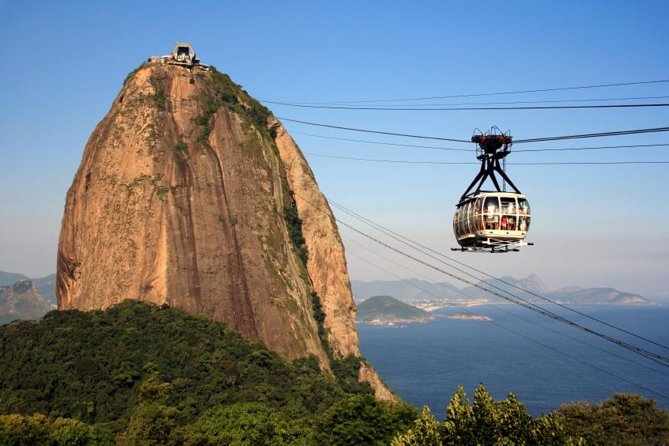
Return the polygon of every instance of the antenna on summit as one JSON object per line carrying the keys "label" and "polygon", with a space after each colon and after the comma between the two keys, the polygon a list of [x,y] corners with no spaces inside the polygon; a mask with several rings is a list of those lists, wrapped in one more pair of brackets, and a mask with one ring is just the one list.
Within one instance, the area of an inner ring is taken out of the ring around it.
{"label": "antenna on summit", "polygon": [[163,56],[153,56],[148,60],[151,62],[157,62],[164,64],[183,66],[188,68],[192,68],[196,66],[200,66],[206,70],[209,69],[209,65],[203,64],[197,59],[195,50],[190,43],[181,42],[177,42],[171,54]]}

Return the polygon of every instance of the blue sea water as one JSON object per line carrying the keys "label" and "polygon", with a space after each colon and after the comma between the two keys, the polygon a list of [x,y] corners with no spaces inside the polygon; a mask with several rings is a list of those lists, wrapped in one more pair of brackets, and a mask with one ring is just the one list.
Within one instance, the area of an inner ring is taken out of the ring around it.
{"label": "blue sea water", "polygon": [[[488,305],[459,309],[443,309],[435,312],[438,317],[427,323],[402,326],[384,326],[358,325],[362,354],[377,370],[386,383],[406,401],[419,408],[427,404],[438,419],[445,417],[445,408],[458,385],[463,385],[470,398],[477,386],[482,382],[496,400],[505,398],[508,392],[513,392],[535,417],[557,408],[564,403],[579,401],[602,401],[616,392],[637,393],[656,400],[660,407],[669,408],[669,367],[663,366],[597,337],[514,305]],[[669,308],[658,306],[626,306],[577,305],[569,307],[669,347]],[[668,357],[668,350],[630,336],[555,306],[547,305],[546,308],[593,329]],[[465,313],[488,316],[492,321],[448,319],[446,314]]]}

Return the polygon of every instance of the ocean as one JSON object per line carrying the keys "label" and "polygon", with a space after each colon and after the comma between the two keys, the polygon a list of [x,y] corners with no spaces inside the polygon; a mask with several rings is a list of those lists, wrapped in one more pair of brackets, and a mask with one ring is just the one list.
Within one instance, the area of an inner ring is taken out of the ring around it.
{"label": "ocean", "polygon": [[[471,307],[464,309],[443,309],[435,311],[436,318],[428,323],[399,326],[377,326],[358,324],[361,353],[377,370],[385,382],[407,402],[421,409],[426,404],[439,419],[445,418],[445,408],[458,385],[462,385],[471,399],[475,388],[482,382],[496,401],[505,398],[508,392],[513,392],[527,407],[529,412],[536,416],[557,408],[562,404],[577,401],[602,401],[616,392],[635,393],[655,399],[660,407],[669,408],[669,366],[663,366],[597,337],[515,305],[502,304]],[[669,347],[669,307],[660,306],[572,305],[574,309]],[[543,306],[573,321],[669,358],[669,350],[620,332],[553,305]],[[465,313],[490,317],[491,321],[450,319],[447,314]]]}

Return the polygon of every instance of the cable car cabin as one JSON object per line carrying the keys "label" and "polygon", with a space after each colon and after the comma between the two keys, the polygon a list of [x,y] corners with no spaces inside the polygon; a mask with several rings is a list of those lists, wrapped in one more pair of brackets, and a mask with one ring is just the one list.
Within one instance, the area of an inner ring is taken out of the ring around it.
{"label": "cable car cabin", "polygon": [[463,199],[458,205],[453,221],[453,226],[456,239],[462,250],[475,250],[488,249],[492,251],[502,251],[522,245],[529,229],[531,217],[529,203],[525,196],[519,193],[509,192],[480,192],[474,196]]}
{"label": "cable car cabin", "polygon": [[[497,127],[493,127],[489,133],[474,134],[471,141],[477,144],[477,158],[481,163],[480,170],[461,197],[453,221],[454,232],[460,248],[452,248],[452,250],[466,251],[482,251],[499,252],[518,251],[519,247],[533,244],[524,242],[531,220],[529,204],[526,197],[518,189],[506,174],[500,162],[510,153],[513,138],[507,133],[502,133]],[[493,191],[480,190],[488,178],[497,190]],[[503,181],[502,189],[496,175],[500,176]],[[506,192],[507,183],[514,192]]]}

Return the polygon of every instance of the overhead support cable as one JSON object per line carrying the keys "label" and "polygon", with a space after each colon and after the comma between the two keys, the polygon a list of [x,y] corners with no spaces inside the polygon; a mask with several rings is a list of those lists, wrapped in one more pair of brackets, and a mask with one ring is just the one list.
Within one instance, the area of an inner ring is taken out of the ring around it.
{"label": "overhead support cable", "polygon": [[630,130],[614,131],[595,133],[591,133],[571,135],[544,137],[526,139],[514,140],[514,144],[525,143],[530,143],[552,141],[560,140],[592,138],[629,135],[665,132],[669,132],[669,127],[660,127],[656,128],[651,128]]}
{"label": "overhead support cable", "polygon": [[[535,326],[599,351],[616,358],[645,368],[661,375],[665,375],[665,372],[640,362],[634,361],[631,359],[564,333],[512,312],[507,311],[499,306],[489,303],[493,308],[510,316]],[[474,299],[474,297],[457,288],[446,288],[440,283],[435,282],[430,278],[398,262],[394,261],[383,255],[378,253],[358,242],[348,237],[343,237],[343,239],[356,245],[379,257],[404,269],[411,272],[415,275],[422,278],[432,285],[441,287],[450,292],[455,292],[470,299]],[[357,253],[352,252],[347,248],[347,255],[350,254],[368,264],[401,281],[409,286],[420,290],[436,299],[444,299],[432,291],[417,284],[413,281],[408,279],[404,279],[379,265],[378,262],[374,262]],[[492,324],[523,337],[523,335],[492,320]],[[633,383],[638,387],[653,393],[659,394],[651,389],[643,387],[640,383]],[[470,312],[465,307],[460,311],[473,315],[474,313]],[[663,397],[669,399],[669,395],[659,393]],[[571,357],[571,359],[581,362],[580,358]],[[450,302],[448,304],[457,306],[459,304]],[[533,342],[536,341],[531,338],[525,338]],[[619,376],[611,375],[623,380]]]}
{"label": "overhead support cable", "polygon": [[477,165],[480,163],[468,162],[450,162],[428,161],[395,160],[387,159],[379,159],[363,158],[342,156],[321,154],[310,152],[302,152],[306,155],[328,158],[335,159],[339,159],[353,161],[371,162],[388,163],[411,164],[428,164],[451,165]]}
{"label": "overhead support cable", "polygon": [[[300,135],[317,138],[366,144],[414,148],[420,148],[445,151],[455,151],[470,152],[476,150],[472,148],[468,149],[433,146],[393,143],[381,141],[363,140],[354,139],[315,134],[296,131],[291,131],[291,134]],[[576,151],[603,150],[625,148],[640,148],[663,147],[669,147],[669,143],[656,143],[652,144],[615,145],[607,146],[579,147],[549,148],[512,150],[514,153],[529,152],[564,151]]]}
{"label": "overhead support cable", "polygon": [[[559,350],[539,341],[533,337],[526,336],[521,333],[492,320],[490,322],[497,327],[545,348],[577,362],[587,365],[604,374],[615,378],[669,401],[669,395],[645,386],[628,378],[614,373],[604,368],[595,365],[582,359]],[[531,320],[492,304],[489,304],[494,308],[508,315],[521,320],[527,323],[549,331],[557,335],[579,343],[621,360],[647,369],[664,376],[664,372],[645,364],[615,353],[566,334]],[[347,250],[347,254],[351,254],[368,264],[390,275],[412,287],[420,290],[436,298],[440,298],[429,290],[418,285],[410,280],[404,279],[383,268],[376,263],[371,261],[360,255]],[[460,311],[471,315],[475,314],[462,307]],[[458,289],[458,293],[468,296]],[[378,254],[367,248],[371,253]],[[396,262],[393,262],[403,267]],[[429,280],[434,285],[436,284]]]}
{"label": "overhead support cable", "polygon": [[[310,152],[303,152],[304,154],[312,156],[353,161],[397,164],[417,164],[440,165],[477,165],[480,163],[470,162],[456,162],[438,161],[416,160],[400,160],[386,159],[364,158],[352,157],[333,155],[321,154]],[[564,162],[521,162],[507,163],[507,165],[520,166],[524,165],[529,166],[552,165],[622,165],[645,164],[669,164],[669,160],[659,160],[655,161],[612,161],[608,162],[604,161]]]}
{"label": "overhead support cable", "polygon": [[465,143],[471,143],[471,140],[467,140],[451,138],[419,135],[384,131],[365,129],[355,128],[325,124],[292,119],[286,118],[276,117],[282,121],[285,121],[314,126],[330,128],[358,132],[379,134],[412,138],[436,140]]}
{"label": "overhead support cable", "polygon": [[[432,96],[386,99],[358,100],[349,101],[311,102],[300,102],[303,104],[352,104],[361,103],[392,102],[417,101],[437,99],[449,99],[475,97],[496,96],[538,93],[548,92],[567,91],[591,89],[612,88],[640,85],[651,85],[656,84],[669,83],[669,79],[660,79],[656,80],[651,80],[626,82],[595,84],[576,86],[546,88],[492,92]],[[267,100],[262,102],[271,102]]]}
{"label": "overhead support cable", "polygon": [[[631,135],[652,133],[669,132],[669,127],[660,127],[656,128],[651,128],[604,132],[544,137],[526,139],[514,140],[514,144],[576,139]],[[471,139],[467,140],[445,137],[430,136],[404,133],[375,130],[370,129],[356,128],[306,121],[280,117],[276,116],[279,120],[306,125],[350,131],[403,137],[424,139],[446,141],[462,143],[472,143]]]}
{"label": "overhead support cable", "polygon": [[669,103],[648,103],[626,104],[598,104],[570,105],[516,106],[494,106],[462,107],[396,107],[354,106],[320,105],[305,105],[293,103],[285,103],[265,101],[277,105],[301,108],[334,110],[383,111],[533,111],[557,110],[618,109],[645,108],[660,108],[669,107]]}
{"label": "overhead support cable", "polygon": [[[669,99],[668,95],[660,95],[658,96],[615,97],[602,98],[566,99],[542,100],[506,101],[484,102],[460,102],[438,103],[423,103],[419,105],[424,108],[433,107],[445,107],[468,106],[474,107],[492,105],[508,105],[566,103],[579,103],[604,102],[642,100],[646,100]],[[318,106],[335,105],[338,103],[308,103],[292,101],[268,101],[261,101],[267,104],[294,106]],[[396,107],[404,107],[407,105],[391,105],[384,106],[389,108]],[[319,108],[317,107],[308,107],[311,108]]]}
{"label": "overhead support cable", "polygon": [[450,272],[403,251],[346,223],[339,219],[336,219],[337,222],[359,234],[390,250],[441,273],[474,287],[540,314],[608,341],[657,363],[665,367],[669,367],[669,358],[605,334],[594,330],[572,321],[541,307],[534,305],[515,296],[511,297],[495,291]]}
{"label": "overhead support cable", "polygon": [[529,152],[563,151],[578,151],[599,150],[603,150],[625,148],[639,148],[662,147],[669,147],[669,143],[660,143],[658,144],[645,144],[623,145],[603,146],[585,147],[581,147],[551,148],[531,149],[527,149],[513,150],[514,153]]}
{"label": "overhead support cable", "polygon": [[[619,331],[669,351],[669,346],[660,343],[648,338],[629,331],[587,314],[533,292],[520,287],[505,280],[491,275],[481,270],[464,263],[412,240],[377,223],[329,199],[330,203],[339,209],[390,237],[450,267],[471,277],[476,277],[437,258],[428,253],[431,253],[471,270],[486,277],[497,281],[549,303],[557,306],[579,315],[588,319]],[[514,295],[492,284],[493,288],[513,296]]]}
{"label": "overhead support cable", "polygon": [[[427,267],[444,274],[454,279],[528,309],[560,322],[601,338],[661,365],[669,368],[669,357],[664,356],[584,326],[551,311],[532,303],[494,285],[490,285],[502,293],[487,288],[479,283],[473,282],[416,257],[358,229],[336,217],[337,222],[368,239],[388,249]],[[318,206],[296,194],[307,204],[322,212],[326,212]],[[641,339],[647,339],[609,324],[607,325],[633,335]],[[450,264],[449,267],[470,276],[472,275]],[[406,242],[402,242],[414,249],[418,249]],[[434,258],[434,256],[421,251],[425,255]],[[669,348],[661,344],[655,343],[664,348]],[[332,201],[333,205],[340,206]],[[542,297],[545,301],[549,299]]]}
{"label": "overhead support cable", "polygon": [[292,131],[289,133],[324,139],[343,141],[376,145],[394,146],[398,147],[419,148],[429,149],[433,150],[450,151],[472,152],[475,149],[471,148],[468,149],[460,148],[443,147],[408,144],[394,143],[378,141],[361,140],[329,136],[306,133],[297,131]]}

